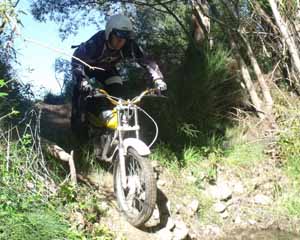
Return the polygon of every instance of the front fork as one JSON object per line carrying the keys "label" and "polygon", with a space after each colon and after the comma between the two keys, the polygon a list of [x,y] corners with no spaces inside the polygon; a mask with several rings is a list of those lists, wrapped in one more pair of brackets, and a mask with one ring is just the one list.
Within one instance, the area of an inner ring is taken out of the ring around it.
{"label": "front fork", "polygon": [[120,168],[121,178],[121,182],[123,189],[126,189],[127,188],[126,175],[125,158],[125,151],[122,145],[120,145],[119,152],[119,160]]}

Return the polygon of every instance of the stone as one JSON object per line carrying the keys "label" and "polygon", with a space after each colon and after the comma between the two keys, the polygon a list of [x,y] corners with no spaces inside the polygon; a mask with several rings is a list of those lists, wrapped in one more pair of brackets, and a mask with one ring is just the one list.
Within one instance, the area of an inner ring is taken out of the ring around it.
{"label": "stone", "polygon": [[213,186],[210,187],[209,191],[211,196],[216,199],[220,200],[224,200],[225,201],[231,198],[232,196],[232,190],[228,185],[224,183],[220,183],[220,184]]}
{"label": "stone", "polygon": [[169,214],[170,212],[171,214],[171,202],[169,201],[167,201],[166,206]]}
{"label": "stone", "polygon": [[215,211],[215,212],[219,213],[223,213],[226,209],[227,207],[224,203],[218,202],[214,204],[213,207]]}
{"label": "stone", "polygon": [[107,202],[102,201],[100,204],[100,206],[99,206],[102,211],[106,212],[110,210],[110,208]]}
{"label": "stone", "polygon": [[188,234],[191,240],[198,240],[199,238],[199,236],[193,231],[194,232],[189,232],[189,234]]}
{"label": "stone", "polygon": [[83,214],[79,212],[74,212],[73,214],[72,212],[71,218],[75,223],[78,229],[81,230],[84,228],[85,224],[85,222]]}
{"label": "stone", "polygon": [[258,223],[254,220],[252,219],[251,219],[249,220],[248,221],[250,225],[254,225]]}
{"label": "stone", "polygon": [[30,182],[27,182],[26,185],[29,189],[34,189],[35,187],[34,183]]}
{"label": "stone", "polygon": [[175,228],[173,232],[173,236],[174,236],[173,240],[183,240],[188,236],[189,232],[189,230],[186,225],[183,221],[176,221],[175,224]]}
{"label": "stone", "polygon": [[159,240],[172,240],[173,238],[173,236],[172,231],[171,233],[168,229],[164,228],[158,232],[158,236]]}
{"label": "stone", "polygon": [[160,219],[160,213],[158,209],[156,207],[153,212],[153,216],[152,214],[153,219],[158,220],[156,219]]}
{"label": "stone", "polygon": [[199,208],[199,201],[196,199],[195,199],[188,205],[188,209],[189,207],[193,212],[197,212],[197,211]]}
{"label": "stone", "polygon": [[217,236],[217,237],[221,236],[222,232],[220,228],[221,227],[219,227],[216,225],[210,225],[206,226],[206,227],[203,232],[205,234],[203,235],[210,236]]}
{"label": "stone", "polygon": [[188,216],[192,217],[193,216],[196,214],[199,208],[199,201],[196,199],[194,199],[187,207],[186,211],[187,211]]}
{"label": "stone", "polygon": [[175,228],[175,222],[174,221],[170,216],[167,221],[166,227],[165,228],[171,231]]}
{"label": "stone", "polygon": [[191,176],[187,176],[186,178],[187,182],[192,183],[193,184],[197,182],[197,178],[193,176],[189,175]]}
{"label": "stone", "polygon": [[175,212],[176,214],[180,214],[182,210],[183,206],[180,204],[176,204],[175,208]]}
{"label": "stone", "polygon": [[219,215],[224,219],[226,219],[230,216],[229,215],[228,211],[225,211]]}
{"label": "stone", "polygon": [[151,164],[153,168],[156,168],[160,166],[159,162],[155,160],[151,161]]}
{"label": "stone", "polygon": [[257,194],[254,198],[254,202],[257,204],[263,205],[267,205],[271,203],[272,202],[271,198],[265,195],[261,194]]}
{"label": "stone", "polygon": [[167,182],[164,180],[161,179],[157,181],[158,188],[159,187],[165,186]]}
{"label": "stone", "polygon": [[241,217],[238,215],[235,219],[235,221],[234,219],[235,224],[241,224],[242,222]]}
{"label": "stone", "polygon": [[237,193],[238,194],[243,194],[244,192],[244,187],[242,183],[240,182],[236,182],[235,184],[234,182],[233,188],[233,192]]}

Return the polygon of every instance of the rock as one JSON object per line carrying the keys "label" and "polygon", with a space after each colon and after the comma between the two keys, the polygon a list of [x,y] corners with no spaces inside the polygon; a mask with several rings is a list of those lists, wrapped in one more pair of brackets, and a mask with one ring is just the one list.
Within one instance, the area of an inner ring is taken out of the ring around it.
{"label": "rock", "polygon": [[194,199],[189,205],[188,207],[195,212],[199,209],[199,201],[196,199]]}
{"label": "rock", "polygon": [[199,208],[199,201],[195,199],[188,205],[187,209],[189,217],[190,216],[194,216],[198,210]]}
{"label": "rock", "polygon": [[154,210],[152,215],[150,219],[146,222],[145,226],[150,228],[153,227],[158,226],[160,224],[161,220],[160,218],[161,218],[160,216],[161,214],[158,208],[156,207]]}
{"label": "rock", "polygon": [[216,199],[220,200],[224,200],[225,201],[231,198],[232,196],[232,190],[228,185],[224,183],[221,183],[215,186],[211,186],[209,190],[211,196]]}
{"label": "rock", "polygon": [[167,221],[166,227],[165,228],[171,231],[175,228],[175,222],[174,221],[170,216]]}
{"label": "rock", "polygon": [[85,224],[85,222],[83,214],[79,212],[74,212],[73,214],[72,212],[71,219],[74,223],[75,222],[76,225],[79,230],[82,230],[84,228]]}
{"label": "rock", "polygon": [[34,183],[30,182],[27,182],[26,184],[27,188],[32,189],[36,188],[35,187]]}
{"label": "rock", "polygon": [[254,197],[254,201],[256,204],[267,205],[271,203],[272,202],[271,198],[267,196],[262,194],[259,194]]}
{"label": "rock", "polygon": [[158,209],[156,207],[153,212],[153,216],[152,214],[153,218],[153,219],[158,220],[156,219],[160,219],[160,213]]}
{"label": "rock", "polygon": [[173,236],[172,231],[171,233],[168,229],[164,228],[158,232],[158,238],[161,240],[172,240],[173,238]]}
{"label": "rock", "polygon": [[233,187],[233,192],[237,193],[238,194],[243,194],[244,192],[244,187],[242,183],[240,182],[236,182]]}
{"label": "rock", "polygon": [[219,203],[215,203],[213,206],[213,207],[215,211],[215,212],[219,213],[223,213],[226,209],[227,207],[224,203],[218,202]]}
{"label": "rock", "polygon": [[176,226],[173,232],[173,236],[174,236],[173,240],[183,240],[188,236],[189,230],[186,225],[183,221],[177,221],[176,220],[175,225]]}
{"label": "rock", "polygon": [[175,208],[175,212],[176,214],[180,214],[182,211],[183,206],[180,204],[176,204]]}
{"label": "rock", "polygon": [[226,219],[230,216],[229,215],[228,211],[225,211],[219,215],[224,219]]}
{"label": "rock", "polygon": [[210,225],[206,226],[206,227],[203,232],[205,234],[203,235],[210,236],[217,236],[217,237],[221,236],[222,232],[220,228],[221,227],[219,227],[215,225]]}
{"label": "rock", "polygon": [[199,238],[199,237],[196,232],[192,231],[194,232],[189,232],[189,234],[188,234],[191,240],[198,240]]}
{"label": "rock", "polygon": [[241,224],[242,222],[241,217],[238,215],[235,219],[235,221],[234,219],[235,224]]}
{"label": "rock", "polygon": [[155,160],[151,161],[151,164],[153,168],[156,168],[160,166],[159,162]]}
{"label": "rock", "polygon": [[110,208],[107,202],[103,201],[102,201],[99,206],[101,210],[101,211],[106,212],[110,210]]}
{"label": "rock", "polygon": [[248,221],[250,225],[254,225],[258,223],[254,220],[251,219],[249,220]]}
{"label": "rock", "polygon": [[193,176],[189,175],[191,176],[187,176],[186,178],[187,182],[192,183],[192,184],[197,182],[197,178]]}
{"label": "rock", "polygon": [[170,212],[171,214],[171,202],[169,201],[167,201],[166,206],[169,214]]}
{"label": "rock", "polygon": [[161,179],[157,181],[158,188],[159,187],[165,186],[167,182]]}

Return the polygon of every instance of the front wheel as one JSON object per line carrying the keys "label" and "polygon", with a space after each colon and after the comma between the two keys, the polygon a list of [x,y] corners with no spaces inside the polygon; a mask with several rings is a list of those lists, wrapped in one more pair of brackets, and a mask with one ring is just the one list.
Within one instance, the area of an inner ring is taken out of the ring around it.
{"label": "front wheel", "polygon": [[124,190],[123,186],[122,188],[120,167],[119,161],[116,161],[114,167],[114,189],[117,199],[119,207],[126,217],[127,219],[133,226],[138,227],[144,224],[151,216],[153,212],[156,202],[156,198],[157,192],[153,169],[150,163],[149,159],[145,158],[141,156],[132,148],[128,148],[127,154],[125,157],[126,179],[126,184],[127,186]]}

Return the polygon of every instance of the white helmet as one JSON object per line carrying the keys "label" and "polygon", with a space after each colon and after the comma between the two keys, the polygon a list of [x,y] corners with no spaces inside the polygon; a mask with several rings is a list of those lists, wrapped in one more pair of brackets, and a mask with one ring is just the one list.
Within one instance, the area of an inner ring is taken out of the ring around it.
{"label": "white helmet", "polygon": [[117,15],[115,15],[111,16],[106,25],[105,34],[106,36],[106,40],[109,40],[110,35],[112,32],[121,38],[127,38],[125,39],[132,38],[133,36],[133,27],[131,22],[129,18],[123,15],[119,14]]}

